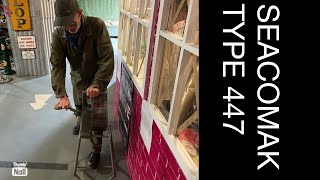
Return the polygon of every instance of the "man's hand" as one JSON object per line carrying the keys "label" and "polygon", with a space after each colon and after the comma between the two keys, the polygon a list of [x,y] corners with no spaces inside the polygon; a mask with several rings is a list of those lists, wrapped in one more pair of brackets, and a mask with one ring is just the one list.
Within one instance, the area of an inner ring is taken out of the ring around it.
{"label": "man's hand", "polygon": [[94,88],[92,84],[91,86],[88,87],[86,91],[86,95],[91,98],[94,98],[98,96],[100,92],[101,91],[97,88]]}
{"label": "man's hand", "polygon": [[70,102],[67,96],[63,96],[65,97],[59,98],[58,105],[60,107],[64,109],[68,109],[70,106]]}

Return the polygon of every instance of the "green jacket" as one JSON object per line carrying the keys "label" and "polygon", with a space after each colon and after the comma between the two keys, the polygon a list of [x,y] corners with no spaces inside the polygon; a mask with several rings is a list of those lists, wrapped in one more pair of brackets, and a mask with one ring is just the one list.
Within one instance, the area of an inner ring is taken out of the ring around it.
{"label": "green jacket", "polygon": [[[51,79],[52,87],[57,99],[67,95],[65,87],[66,65],[66,58],[68,59],[71,69],[71,80],[74,91],[74,95],[86,90],[92,83],[94,87],[98,87],[100,91],[106,91],[113,74],[114,66],[114,53],[112,45],[105,23],[100,18],[86,16],[82,16],[82,22],[80,32],[80,36],[78,40],[78,45],[84,44],[83,53],[78,53],[75,47],[68,41],[66,31],[64,27],[57,27],[52,34],[51,53],[50,61],[52,66],[51,73]],[[75,104],[80,104],[75,97]]]}

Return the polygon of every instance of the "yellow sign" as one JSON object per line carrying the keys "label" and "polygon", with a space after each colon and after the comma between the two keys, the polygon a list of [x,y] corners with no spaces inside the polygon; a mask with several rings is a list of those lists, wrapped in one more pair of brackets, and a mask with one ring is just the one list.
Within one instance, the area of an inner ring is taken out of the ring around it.
{"label": "yellow sign", "polygon": [[8,0],[10,11],[11,15],[12,27],[14,31],[25,30],[31,30],[31,22],[29,9],[29,5],[28,0]]}

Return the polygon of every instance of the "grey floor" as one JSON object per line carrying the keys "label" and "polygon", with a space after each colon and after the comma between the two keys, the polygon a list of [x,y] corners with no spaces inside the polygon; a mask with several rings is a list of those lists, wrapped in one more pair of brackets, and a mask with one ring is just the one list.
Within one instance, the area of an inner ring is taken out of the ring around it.
{"label": "grey floor", "polygon": [[[8,83],[0,84],[0,180],[8,180],[20,178],[27,180],[69,180],[76,179],[72,174],[75,160],[76,148],[78,140],[78,136],[72,135],[72,128],[76,124],[75,117],[72,112],[63,110],[57,111],[52,108],[57,101],[54,97],[50,82],[50,75],[39,77],[19,77],[12,75],[13,80]],[[130,179],[127,170],[124,150],[114,119],[113,112],[113,108],[115,85],[115,73],[108,87],[108,97],[109,123],[112,127],[113,141],[117,174],[115,179],[123,180]],[[104,139],[101,156],[101,161],[97,170],[79,170],[78,173],[83,179],[108,179],[111,174],[111,170],[105,167],[111,165],[108,141]],[[24,177],[12,177],[12,162],[28,162],[28,176]],[[81,146],[79,158],[84,162],[91,151],[90,141],[83,140]],[[67,73],[66,86],[70,99],[73,105],[72,90],[69,73]],[[115,50],[117,46],[117,39],[112,39]]]}

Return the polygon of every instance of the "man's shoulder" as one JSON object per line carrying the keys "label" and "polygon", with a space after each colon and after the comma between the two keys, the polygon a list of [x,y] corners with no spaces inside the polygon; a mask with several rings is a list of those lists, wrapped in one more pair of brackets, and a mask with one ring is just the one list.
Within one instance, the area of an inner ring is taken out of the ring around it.
{"label": "man's shoulder", "polygon": [[62,37],[65,31],[64,27],[60,26],[56,27],[53,31],[53,35],[57,36],[58,37]]}
{"label": "man's shoulder", "polygon": [[105,23],[102,19],[97,17],[91,16],[86,16],[87,20],[88,23],[98,25],[104,25]]}

